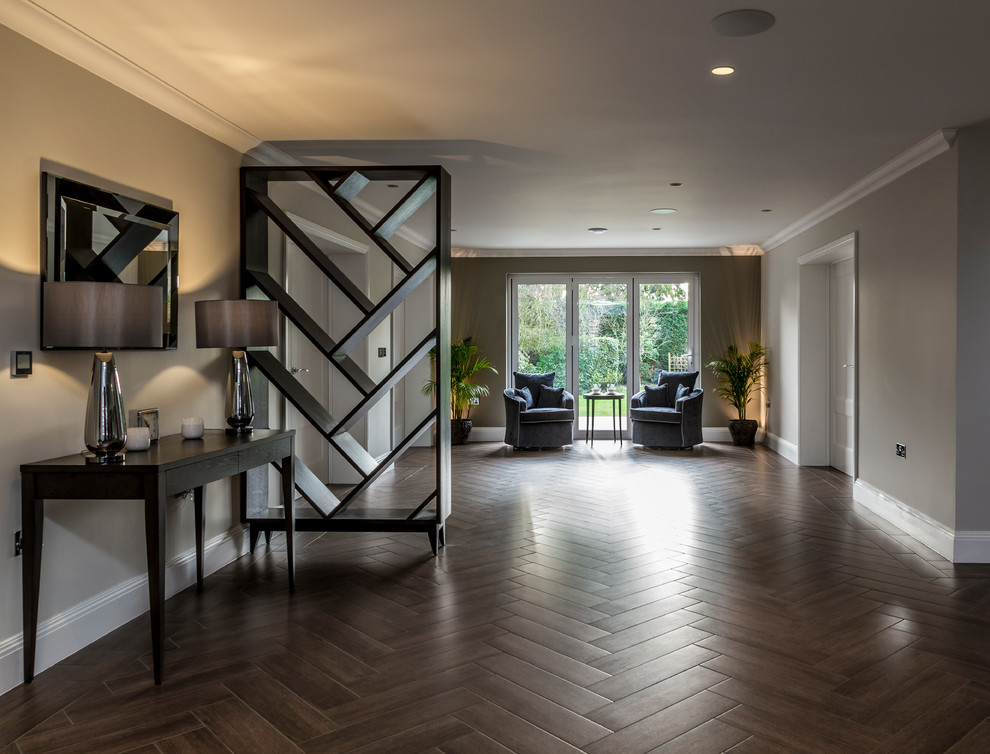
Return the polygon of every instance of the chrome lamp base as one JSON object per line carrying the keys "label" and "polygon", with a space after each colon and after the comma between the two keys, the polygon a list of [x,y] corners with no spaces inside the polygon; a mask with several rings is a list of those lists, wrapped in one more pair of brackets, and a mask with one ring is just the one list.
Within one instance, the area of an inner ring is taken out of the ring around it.
{"label": "chrome lamp base", "polygon": [[89,452],[93,454],[93,463],[108,463],[123,460],[122,452],[126,439],[126,413],[119,381],[119,377],[112,352],[99,352],[94,355],[92,379],[87,404],[84,429],[84,442]]}

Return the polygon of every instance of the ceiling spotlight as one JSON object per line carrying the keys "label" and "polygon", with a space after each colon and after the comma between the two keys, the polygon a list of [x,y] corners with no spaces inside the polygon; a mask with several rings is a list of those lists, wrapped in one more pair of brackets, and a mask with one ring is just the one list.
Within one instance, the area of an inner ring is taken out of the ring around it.
{"label": "ceiling spotlight", "polygon": [[683,185],[681,182],[672,182],[668,184],[670,185],[668,186],[675,187],[679,187]]}
{"label": "ceiling spotlight", "polygon": [[651,230],[655,231],[659,231],[663,229],[660,227],[653,227],[655,228],[651,228]]}
{"label": "ceiling spotlight", "polygon": [[673,214],[677,212],[677,209],[671,208],[655,208],[650,210],[651,213],[660,215]]}
{"label": "ceiling spotlight", "polygon": [[728,66],[719,66],[711,69],[711,73],[716,76],[725,76],[732,75],[735,71],[734,67]]}
{"label": "ceiling spotlight", "polygon": [[386,187],[391,189],[398,188],[400,184],[390,183],[386,185]]}
{"label": "ceiling spotlight", "polygon": [[607,232],[607,228],[601,227],[592,227],[588,228],[588,232],[596,234],[602,234]]}
{"label": "ceiling spotlight", "polygon": [[761,212],[766,213],[772,212],[772,209],[762,209]]}
{"label": "ceiling spotlight", "polygon": [[775,17],[766,11],[751,9],[741,9],[724,13],[714,18],[710,25],[713,31],[723,36],[738,37],[756,35],[769,29],[775,24]]}

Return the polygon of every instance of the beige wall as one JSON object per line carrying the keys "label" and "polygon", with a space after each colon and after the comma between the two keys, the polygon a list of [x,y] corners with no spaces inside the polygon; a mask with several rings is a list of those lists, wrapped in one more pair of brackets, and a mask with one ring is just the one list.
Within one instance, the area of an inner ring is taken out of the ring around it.
{"label": "beige wall", "polygon": [[[767,383],[772,404],[767,431],[796,446],[799,438],[798,356],[803,344],[797,318],[799,295],[797,258],[851,233],[857,233],[859,315],[858,330],[858,475],[861,480],[949,528],[955,527],[956,375],[956,235],[957,151],[953,149],[914,169],[887,186],[769,252],[763,259],[765,335],[774,365]],[[898,441],[908,446],[907,460],[895,457],[894,446]]]}
{"label": "beige wall", "polygon": [[[453,312],[451,317],[454,340],[469,336],[498,367],[500,374],[487,380],[491,393],[470,415],[476,426],[504,426],[504,408],[501,392],[506,383],[507,319],[507,278],[509,274],[553,273],[657,273],[700,273],[700,357],[704,362],[731,343],[744,344],[749,339],[759,340],[760,314],[760,261],[758,257],[697,256],[693,257],[636,256],[630,257],[457,258],[452,261]],[[711,392],[712,378],[706,369],[701,376],[706,392],[703,415],[703,425],[723,427],[735,414]]]}
{"label": "beige wall", "polygon": [[[20,528],[19,464],[80,451],[82,444],[83,415],[93,355],[87,353],[39,351],[40,175],[43,164],[60,166],[167,199],[180,214],[180,285],[179,348],[173,351],[121,352],[116,357],[127,407],[159,406],[163,434],[178,432],[182,416],[204,416],[207,426],[222,426],[226,360],[219,350],[196,350],[194,340],[193,302],[197,299],[237,296],[238,244],[237,171],[241,155],[12,32],[0,26],[0,92],[4,93],[0,126],[0,163],[5,167],[0,189],[0,335],[4,360],[11,349],[35,351],[34,375],[26,379],[0,378],[3,429],[0,435],[0,576],[0,692],[19,676],[17,643],[21,629],[20,560],[13,556],[13,532]],[[143,513],[136,502],[60,502],[48,503],[40,613],[41,621],[69,610],[145,572]],[[222,534],[237,521],[228,482],[208,488],[207,539]],[[169,506],[168,557],[192,549],[191,502],[172,501]],[[48,649],[43,638],[38,646],[42,665]]]}

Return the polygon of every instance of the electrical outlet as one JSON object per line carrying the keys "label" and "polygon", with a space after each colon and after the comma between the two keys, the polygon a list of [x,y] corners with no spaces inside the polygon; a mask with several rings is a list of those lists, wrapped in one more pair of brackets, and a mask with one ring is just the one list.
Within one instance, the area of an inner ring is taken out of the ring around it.
{"label": "electrical outlet", "polygon": [[897,457],[904,458],[906,459],[906,444],[896,443],[895,446],[895,453]]}
{"label": "electrical outlet", "polygon": [[15,557],[22,555],[22,535],[21,531],[16,531],[14,534],[14,553]]}
{"label": "electrical outlet", "polygon": [[387,353],[387,351],[385,347],[378,347],[377,351],[378,357],[386,357]]}

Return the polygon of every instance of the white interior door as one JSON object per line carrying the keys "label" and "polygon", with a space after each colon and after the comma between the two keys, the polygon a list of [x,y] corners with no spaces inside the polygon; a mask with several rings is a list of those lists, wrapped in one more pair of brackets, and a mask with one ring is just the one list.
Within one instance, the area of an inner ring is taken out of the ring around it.
{"label": "white interior door", "polygon": [[[314,274],[312,262],[290,241],[286,239],[285,260],[285,286],[290,295],[326,330],[329,319],[328,283],[322,274]],[[302,385],[325,406],[329,405],[330,376],[328,363],[311,342],[294,327],[289,325],[285,352],[285,367],[293,372]],[[286,400],[286,428],[296,429],[295,454],[322,482],[327,483],[330,478],[329,446],[325,438]]]}
{"label": "white interior door", "polygon": [[830,380],[829,395],[830,417],[830,465],[849,475],[855,475],[855,387],[856,383],[855,346],[855,303],[854,294],[855,270],[853,258],[829,265],[829,346]]}

